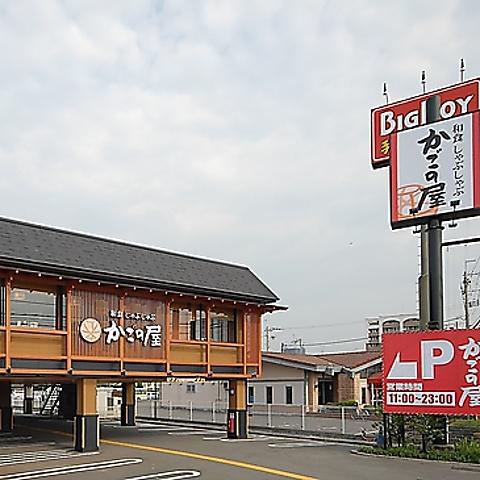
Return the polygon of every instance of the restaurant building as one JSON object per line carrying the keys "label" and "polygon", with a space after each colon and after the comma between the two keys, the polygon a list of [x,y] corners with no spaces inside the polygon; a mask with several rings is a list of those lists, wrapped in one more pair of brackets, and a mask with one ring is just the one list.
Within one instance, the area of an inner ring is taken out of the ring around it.
{"label": "restaurant building", "polygon": [[26,396],[25,409],[29,409],[29,394],[32,384],[54,383],[63,385],[59,408],[65,417],[74,416],[74,444],[77,451],[91,451],[99,448],[99,422],[96,404],[97,382],[122,382],[122,424],[131,425],[135,422],[135,381],[160,381],[175,377],[227,380],[229,384],[228,436],[241,439],[247,435],[247,379],[261,375],[261,319],[263,314],[285,308],[275,305],[279,298],[247,267],[185,255],[13,220],[0,218],[0,429],[4,432],[12,430],[11,383],[24,383]]}

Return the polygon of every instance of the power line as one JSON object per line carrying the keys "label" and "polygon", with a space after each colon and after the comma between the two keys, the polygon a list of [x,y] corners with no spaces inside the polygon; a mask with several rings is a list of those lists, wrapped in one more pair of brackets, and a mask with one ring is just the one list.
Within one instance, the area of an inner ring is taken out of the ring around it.
{"label": "power line", "polygon": [[345,325],[352,325],[356,324],[361,325],[361,323],[357,321],[353,321],[351,322],[336,323],[326,324],[308,325],[298,326],[286,327],[282,327],[282,330],[290,330],[305,329],[309,329],[324,328],[340,326]]}
{"label": "power line", "polygon": [[333,345],[347,343],[352,343],[367,340],[367,337],[356,337],[358,338],[353,338],[334,341],[327,342],[323,342],[305,343],[302,345],[307,346],[314,346]]}

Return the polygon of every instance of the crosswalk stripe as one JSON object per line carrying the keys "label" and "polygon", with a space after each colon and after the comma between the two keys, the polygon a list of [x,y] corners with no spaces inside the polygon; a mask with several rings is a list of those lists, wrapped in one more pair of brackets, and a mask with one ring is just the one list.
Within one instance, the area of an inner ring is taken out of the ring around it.
{"label": "crosswalk stripe", "polygon": [[44,478],[88,471],[127,466],[135,464],[142,463],[143,459],[138,458],[123,459],[113,460],[100,462],[75,465],[64,467],[51,468],[40,470],[32,471],[3,475],[0,476],[0,480],[31,480],[39,478]]}
{"label": "crosswalk stripe", "polygon": [[81,457],[82,456],[98,454],[100,452],[87,452],[81,453],[63,449],[50,450],[27,452],[16,452],[9,454],[0,454],[0,466],[5,466],[17,464],[21,464],[39,462],[43,461],[60,459]]}

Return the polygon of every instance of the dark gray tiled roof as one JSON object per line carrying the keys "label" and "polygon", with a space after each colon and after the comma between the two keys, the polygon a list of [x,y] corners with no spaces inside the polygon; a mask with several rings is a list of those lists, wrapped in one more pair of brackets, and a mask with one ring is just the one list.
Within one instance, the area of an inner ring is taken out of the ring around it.
{"label": "dark gray tiled roof", "polygon": [[181,292],[203,294],[261,303],[275,302],[278,298],[265,284],[246,267],[184,255],[63,230],[8,219],[0,218],[0,265],[12,268],[27,268],[31,270],[67,275],[74,275],[88,279],[125,283],[132,285],[170,289]]}

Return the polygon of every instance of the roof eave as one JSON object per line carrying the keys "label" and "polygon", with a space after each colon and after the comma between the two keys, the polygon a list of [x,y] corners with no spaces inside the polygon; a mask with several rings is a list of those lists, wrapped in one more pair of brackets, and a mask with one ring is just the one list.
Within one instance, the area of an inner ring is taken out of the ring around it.
{"label": "roof eave", "polygon": [[3,258],[0,255],[0,265],[8,269],[20,269],[28,271],[46,273],[57,275],[68,276],[75,278],[81,278],[85,280],[102,281],[113,284],[126,282],[130,286],[168,290],[181,293],[196,294],[220,298],[225,298],[257,304],[266,305],[279,300],[278,296],[270,297],[258,296],[246,293],[211,289],[199,286],[187,285],[164,281],[157,281],[150,279],[133,277],[125,275],[119,275],[114,273],[93,271],[92,270],[75,268],[70,266],[56,265],[19,259]]}

